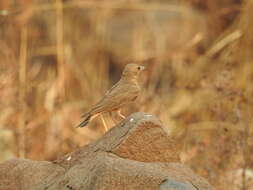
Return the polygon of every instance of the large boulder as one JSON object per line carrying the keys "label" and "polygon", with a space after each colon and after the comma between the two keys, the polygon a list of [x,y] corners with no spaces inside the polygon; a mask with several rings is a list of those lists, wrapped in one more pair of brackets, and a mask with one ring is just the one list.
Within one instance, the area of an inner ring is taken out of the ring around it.
{"label": "large boulder", "polygon": [[0,190],[64,190],[110,190],[114,189],[121,190],[125,189],[138,190],[142,189],[149,190],[210,190],[214,188],[203,178],[198,176],[189,168],[179,163],[179,155],[173,139],[169,137],[160,121],[151,115],[143,113],[136,113],[131,115],[116,126],[108,131],[102,138],[73,152],[68,154],[61,158],[52,162],[44,161],[36,161],[20,159],[14,159],[0,164]]}

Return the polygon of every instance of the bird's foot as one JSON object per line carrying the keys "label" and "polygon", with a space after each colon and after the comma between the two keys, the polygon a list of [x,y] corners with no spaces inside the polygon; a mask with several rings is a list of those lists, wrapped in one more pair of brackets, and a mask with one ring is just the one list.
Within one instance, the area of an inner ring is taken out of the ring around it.
{"label": "bird's foot", "polygon": [[119,116],[123,119],[127,118],[122,114],[121,115],[121,111],[119,109],[117,112]]}

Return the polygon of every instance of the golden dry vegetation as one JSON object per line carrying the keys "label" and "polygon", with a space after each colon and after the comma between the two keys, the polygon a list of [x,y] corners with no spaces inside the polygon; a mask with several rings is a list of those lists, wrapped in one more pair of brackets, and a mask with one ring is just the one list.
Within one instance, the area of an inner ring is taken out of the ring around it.
{"label": "golden dry vegetation", "polygon": [[[182,161],[193,168],[195,172],[205,177],[219,190],[230,189],[250,190],[253,186],[253,130],[252,126],[253,100],[253,0],[165,0],[107,1],[85,0],[0,0],[0,7],[0,116],[0,161],[16,156],[39,160],[52,160],[100,137],[105,132],[101,121],[98,117],[88,127],[81,129],[73,128],[79,121],[80,114],[88,109],[119,79],[124,64],[130,61],[138,61],[148,68],[140,77],[143,89],[141,96],[136,103],[123,110],[125,115],[138,111],[152,113],[162,120],[171,136],[178,139],[178,143],[182,150],[181,157]],[[107,122],[112,126],[110,117],[105,115]]]}

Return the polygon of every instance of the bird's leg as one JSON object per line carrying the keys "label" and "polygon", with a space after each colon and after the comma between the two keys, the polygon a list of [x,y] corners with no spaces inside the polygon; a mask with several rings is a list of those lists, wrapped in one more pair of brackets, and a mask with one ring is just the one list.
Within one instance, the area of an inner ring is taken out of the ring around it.
{"label": "bird's leg", "polygon": [[113,124],[114,127],[116,125],[117,121],[115,121],[115,119],[112,114],[112,112],[109,112],[110,118],[111,116],[111,120]]}
{"label": "bird's leg", "polygon": [[121,114],[121,110],[119,109],[117,112],[118,115],[123,119],[127,118],[125,116]]}
{"label": "bird's leg", "polygon": [[106,133],[108,130],[108,129],[107,125],[103,116],[103,114],[101,114],[101,119],[104,126]]}

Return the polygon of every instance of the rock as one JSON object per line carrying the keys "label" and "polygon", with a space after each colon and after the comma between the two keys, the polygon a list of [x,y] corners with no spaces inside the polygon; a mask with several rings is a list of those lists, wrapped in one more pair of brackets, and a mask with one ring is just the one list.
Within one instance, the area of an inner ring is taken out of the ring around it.
{"label": "rock", "polygon": [[192,184],[188,182],[184,183],[181,182],[171,178],[169,178],[163,181],[159,187],[159,190],[197,190]]}
{"label": "rock", "polygon": [[204,190],[209,190],[213,189],[209,183],[203,178],[198,176],[189,168],[179,163],[179,159],[174,140],[167,135],[163,129],[161,122],[151,115],[143,113],[136,113],[131,115],[115,127],[111,129],[100,139],[69,154],[53,162],[24,160],[20,159],[11,160],[0,164],[0,190],[60,190],[64,189],[75,190],[96,190],[100,189],[107,190],[115,189],[120,190],[126,189],[137,190],[142,189],[149,190],[158,189],[163,190],[167,189]]}

